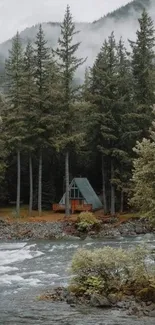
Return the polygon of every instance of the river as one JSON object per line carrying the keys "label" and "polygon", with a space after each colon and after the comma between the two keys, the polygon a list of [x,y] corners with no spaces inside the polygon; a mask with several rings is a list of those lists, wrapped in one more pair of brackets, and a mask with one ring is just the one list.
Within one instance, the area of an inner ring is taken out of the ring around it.
{"label": "river", "polygon": [[64,303],[55,303],[38,301],[37,298],[44,290],[56,286],[67,285],[70,277],[69,273],[69,269],[72,257],[75,251],[80,247],[84,247],[89,249],[106,245],[117,247],[127,247],[130,245],[135,245],[141,243],[145,239],[150,246],[155,248],[155,236],[151,235],[145,235],[144,237],[128,238],[120,238],[113,240],[91,240],[82,241],[78,240],[68,241],[41,241],[33,242],[29,241],[21,242],[16,241],[0,242],[0,325],[41,325],[109,325],[155,325],[155,318],[147,318],[139,319],[135,317],[128,316],[121,311],[115,310],[106,310],[92,309],[83,307],[77,308],[73,308]]}

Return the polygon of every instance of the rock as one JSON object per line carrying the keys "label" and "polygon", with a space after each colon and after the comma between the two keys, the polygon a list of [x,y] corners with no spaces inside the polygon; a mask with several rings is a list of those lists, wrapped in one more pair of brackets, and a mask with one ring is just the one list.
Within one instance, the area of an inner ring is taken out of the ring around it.
{"label": "rock", "polygon": [[98,294],[96,294],[94,293],[91,297],[91,298],[90,302],[91,306],[96,307],[102,307],[104,308],[111,307],[111,304],[109,300],[105,297]]}
{"label": "rock", "polygon": [[[140,311],[140,307],[135,304],[131,309],[132,313],[132,315],[138,315]],[[147,313],[146,315],[148,315]],[[144,313],[144,312],[143,311],[143,313]]]}
{"label": "rock", "polygon": [[87,239],[89,235],[89,238],[93,237],[97,235],[95,231],[89,231],[88,236],[85,238]]}
{"label": "rock", "polygon": [[150,315],[149,314],[149,311],[147,310],[143,310],[143,314],[146,316]]}
{"label": "rock", "polygon": [[146,306],[148,306],[152,305],[152,302],[151,301],[147,301],[146,304]]}
{"label": "rock", "polygon": [[148,240],[149,241],[154,240],[154,234],[150,233],[146,233],[148,234],[145,234],[143,239],[145,240],[143,241]]}
{"label": "rock", "polygon": [[143,226],[141,225],[136,225],[135,230],[136,234],[142,234],[146,232]]}
{"label": "rock", "polygon": [[115,305],[118,301],[118,296],[115,294],[109,294],[108,296],[108,300],[109,300],[111,304]]}
{"label": "rock", "polygon": [[151,303],[150,305],[146,307],[146,310],[149,311],[154,311],[155,309],[155,304],[153,304]]}
{"label": "rock", "polygon": [[77,301],[77,299],[75,295],[73,294],[68,294],[66,298],[66,300],[67,304],[72,305],[70,306],[76,305]]}
{"label": "rock", "polygon": [[150,312],[149,315],[150,317],[154,317],[155,319],[155,310],[154,310]]}
{"label": "rock", "polygon": [[7,226],[9,224],[7,222],[2,219],[0,219],[0,226]]}
{"label": "rock", "polygon": [[80,237],[69,235],[65,235],[64,233],[63,239],[68,240],[72,240],[70,241],[76,240],[74,241],[79,240],[80,240]]}
{"label": "rock", "polygon": [[125,309],[123,308],[129,307],[129,302],[127,307],[127,302],[125,301],[120,301],[119,302],[118,301],[116,305],[118,308],[122,308]]}

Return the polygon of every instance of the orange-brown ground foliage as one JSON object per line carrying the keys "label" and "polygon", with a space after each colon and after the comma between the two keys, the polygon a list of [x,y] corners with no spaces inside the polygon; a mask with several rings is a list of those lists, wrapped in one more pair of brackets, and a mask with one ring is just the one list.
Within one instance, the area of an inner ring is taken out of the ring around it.
{"label": "orange-brown ground foliage", "polygon": [[[71,215],[69,218],[65,218],[65,214],[63,213],[55,213],[51,210],[52,211],[43,211],[42,216],[40,217],[38,216],[38,212],[33,210],[32,214],[32,218],[28,216],[28,207],[22,207],[21,210],[21,217],[17,219],[15,212],[15,208],[13,207],[1,208],[0,211],[0,219],[4,219],[9,222],[15,222],[17,221],[22,223],[25,222],[63,222],[67,220],[75,222],[77,220],[78,214]],[[118,216],[118,224],[122,223],[126,221],[135,217],[135,214],[125,214],[123,215]],[[103,210],[100,210],[95,212],[96,217],[102,220],[103,222],[107,220],[111,216],[105,216]]]}

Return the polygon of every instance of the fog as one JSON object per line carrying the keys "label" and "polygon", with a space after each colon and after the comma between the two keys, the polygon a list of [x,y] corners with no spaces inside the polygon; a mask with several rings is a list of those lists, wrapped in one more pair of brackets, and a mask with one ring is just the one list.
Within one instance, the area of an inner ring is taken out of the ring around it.
{"label": "fog", "polygon": [[[138,19],[141,14],[133,10],[132,6],[128,13],[128,18],[124,19],[123,18],[116,20],[112,18],[108,17],[100,19],[95,23],[86,23],[76,24],[76,29],[81,31],[74,37],[74,42],[81,42],[80,46],[77,53],[78,57],[87,58],[87,60],[83,66],[79,68],[77,75],[78,78],[83,79],[84,72],[86,67],[92,66],[95,59],[105,39],[114,31],[117,42],[121,36],[124,40],[127,48],[129,49],[128,39],[135,40],[136,36],[136,31],[138,28]],[[55,47],[57,44],[58,38],[60,35],[60,26],[57,24],[47,23],[43,23],[43,27],[48,44],[51,47]],[[38,28],[38,26],[34,26],[33,28],[29,28],[20,34],[25,43],[25,39],[30,39],[34,41]],[[8,42],[0,45],[0,52],[6,57],[8,50],[11,46],[11,42]],[[151,5],[148,11],[155,23],[155,0],[151,0]]]}
{"label": "fog", "polygon": [[[78,52],[78,56],[88,57],[86,64],[86,66],[92,66],[93,63],[96,57],[99,52],[104,41],[114,30],[116,41],[119,41],[120,37],[122,37],[128,50],[130,49],[129,43],[128,41],[129,39],[134,41],[136,38],[136,32],[139,27],[138,19],[141,15],[141,13],[138,13],[131,9],[127,19],[123,19],[115,20],[111,18],[108,18],[100,20],[95,24],[86,26],[84,30],[78,35],[78,40],[82,41]],[[148,11],[149,14],[153,20],[155,25],[155,0],[151,0],[151,5]],[[79,72],[80,74],[83,70],[82,66]]]}

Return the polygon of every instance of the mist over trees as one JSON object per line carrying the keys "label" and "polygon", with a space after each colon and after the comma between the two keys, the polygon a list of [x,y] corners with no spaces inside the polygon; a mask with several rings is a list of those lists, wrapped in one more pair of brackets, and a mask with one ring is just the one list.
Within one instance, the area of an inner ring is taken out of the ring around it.
{"label": "mist over trees", "polygon": [[[141,200],[141,196],[137,192],[139,188],[138,168],[147,161],[137,158],[136,154],[147,156],[147,150],[154,150],[152,133],[150,131],[154,117],[153,109],[155,102],[155,32],[153,22],[145,10],[141,15],[135,41],[129,40],[130,50],[128,52],[122,38],[117,42],[113,33],[104,41],[92,67],[86,69],[84,84],[79,86],[75,79],[75,73],[79,66],[85,62],[85,58],[78,59],[76,53],[81,44],[74,41],[74,36],[76,32],[69,6],[67,8],[61,28],[61,36],[59,40],[57,49],[53,51],[48,48],[43,29],[40,25],[34,46],[29,41],[24,51],[19,34],[15,36],[6,64],[4,93],[0,95],[0,143],[1,147],[0,162],[0,206],[5,205],[12,201],[16,201],[16,213],[20,216],[20,203],[29,204],[29,214],[32,215],[32,208],[38,209],[40,216],[43,209],[51,209],[53,203],[59,201],[64,191],[69,192],[68,186],[73,177],[83,176],[88,178],[98,194],[102,197],[105,213],[114,214],[128,209],[128,198],[132,196],[131,202],[139,209],[140,204],[136,196]],[[66,215],[70,215],[67,204],[66,209]]]}

